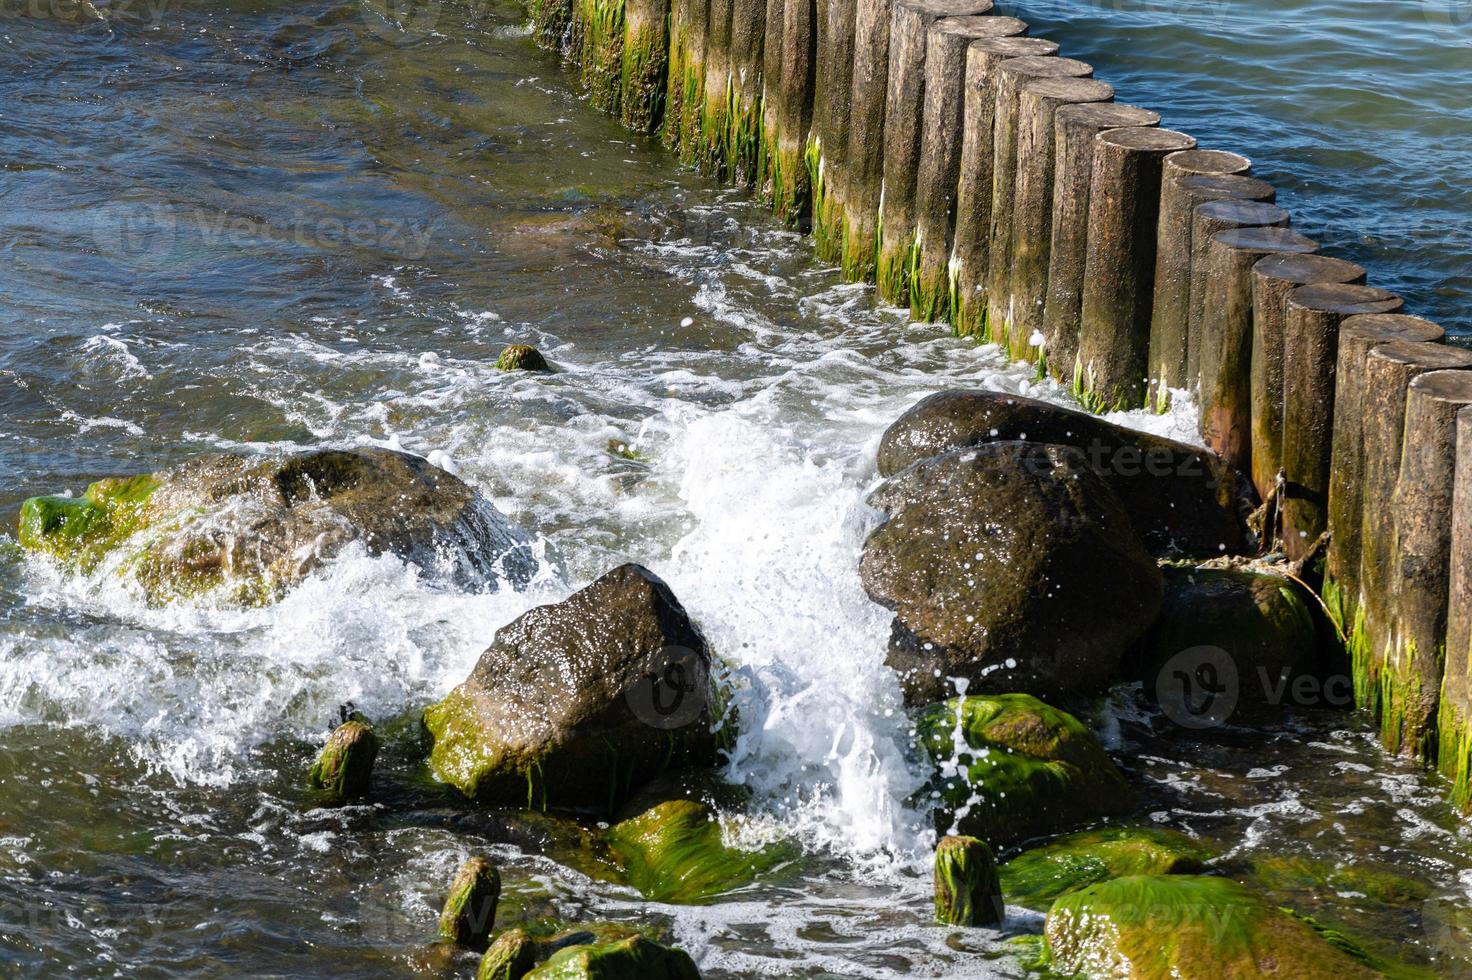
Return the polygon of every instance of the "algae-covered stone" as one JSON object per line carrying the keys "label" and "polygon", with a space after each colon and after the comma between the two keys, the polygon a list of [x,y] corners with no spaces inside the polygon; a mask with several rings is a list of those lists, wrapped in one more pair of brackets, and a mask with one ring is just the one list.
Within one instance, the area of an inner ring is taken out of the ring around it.
{"label": "algae-covered stone", "polygon": [[498,631],[468,679],[424,713],[424,724],[433,742],[429,765],[438,778],[477,799],[529,807],[582,806],[613,813],[630,792],[662,771],[711,764],[715,761],[709,648],[665,582],[641,566],[621,565],[563,602],[534,608]]}
{"label": "algae-covered stone", "polygon": [[940,840],[935,854],[934,887],[935,914],[938,921],[944,924],[967,926],[998,924],[1006,917],[995,862],[990,848],[983,842],[973,837],[949,836]]}
{"label": "algae-covered stone", "polygon": [[537,960],[538,944],[525,930],[517,928],[506,931],[494,941],[481,959],[475,980],[520,980],[535,967]]}
{"label": "algae-covered stone", "polygon": [[494,924],[501,891],[501,881],[499,871],[489,859],[477,856],[470,859],[460,868],[451,886],[440,915],[439,928],[440,936],[447,941],[473,949],[485,949]]}
{"label": "algae-covered stone", "polygon": [[937,821],[942,828],[954,824],[950,832],[978,837],[996,849],[1030,838],[1072,830],[1100,818],[1128,814],[1134,807],[1136,797],[1092,733],[1071,715],[1024,694],[955,698],[923,710],[916,719],[918,733],[937,770],[928,789],[938,804]]}
{"label": "algae-covered stone", "polygon": [[1133,980],[1174,980],[1181,977],[1208,976],[1232,980],[1267,977],[1301,980],[1357,980],[1379,976],[1361,956],[1347,950],[1348,942],[1332,942],[1303,919],[1276,908],[1236,882],[1216,877],[1172,875],[1126,877],[1092,885],[1057,899],[1047,917],[1046,936],[1052,968],[1062,973]]}
{"label": "algae-covered stone", "polygon": [[526,371],[543,372],[551,370],[548,363],[540,352],[533,346],[522,344],[514,344],[506,347],[499,356],[495,366],[500,371]]}
{"label": "algae-covered stone", "polygon": [[1098,829],[1073,833],[1022,852],[1005,863],[1000,870],[1003,892],[1011,902],[1044,911],[1060,896],[1101,881],[1136,875],[1197,874],[1205,870],[1205,862],[1217,855],[1215,849],[1180,832],[1162,828],[1138,828],[1123,827]]}
{"label": "algae-covered stone", "polygon": [[1090,468],[1111,486],[1152,552],[1202,555],[1243,552],[1247,545],[1244,500],[1252,493],[1238,473],[1209,450],[1116,425],[1084,412],[1013,394],[982,390],[951,390],[929,396],[912,407],[885,431],[878,451],[880,474],[890,476],[919,460],[963,448],[1014,440],[1074,447],[1082,453]]}
{"label": "algae-covered stone", "polygon": [[1163,587],[1161,574],[1110,488],[1088,468],[1078,450],[1010,441],[921,460],[884,483],[870,499],[890,516],[866,541],[859,569],[868,596],[896,613],[887,663],[899,672],[908,703],[927,703],[952,693],[949,678],[966,678],[972,691],[1021,691],[1045,696],[1099,690],[1115,679],[1122,654],[1148,629],[1158,612]]}
{"label": "algae-covered stone", "polygon": [[477,586],[496,581],[526,582],[537,566],[527,541],[470,485],[416,456],[382,449],[322,450],[254,459],[224,454],[203,456],[157,474],[95,482],[81,498],[33,498],[22,507],[19,539],[26,548],[46,553],[84,572],[113,565],[153,602],[208,593],[251,604],[269,601],[354,543],[372,554],[395,554],[455,583]]}
{"label": "algae-covered stone", "polygon": [[695,903],[741,887],[761,876],[796,861],[797,848],[784,844],[769,845],[755,851],[726,845],[724,823],[704,805],[690,800],[672,800],[613,826],[606,837],[611,850],[623,866],[628,882],[650,900],[673,903]]}
{"label": "algae-covered stone", "polygon": [[556,953],[547,961],[526,975],[526,980],[699,980],[700,974],[693,960],[684,951],[665,946],[640,936],[609,943],[571,946]]}
{"label": "algae-covered stone", "polygon": [[380,747],[380,742],[372,727],[359,717],[347,721],[332,732],[309,773],[309,783],[313,788],[321,790],[332,803],[366,796],[370,781],[372,769]]}

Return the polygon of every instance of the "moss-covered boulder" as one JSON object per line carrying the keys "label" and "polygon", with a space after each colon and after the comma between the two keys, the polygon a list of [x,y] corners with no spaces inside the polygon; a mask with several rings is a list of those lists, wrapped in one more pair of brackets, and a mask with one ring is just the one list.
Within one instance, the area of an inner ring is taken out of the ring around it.
{"label": "moss-covered boulder", "polygon": [[545,372],[551,370],[543,355],[533,346],[522,344],[514,344],[506,347],[500,354],[495,366],[500,371],[524,371]]}
{"label": "moss-covered boulder", "polygon": [[1000,869],[1003,893],[1009,901],[1037,910],[1047,910],[1058,897],[1104,880],[1139,875],[1197,874],[1205,870],[1205,863],[1219,853],[1213,848],[1180,832],[1162,828],[1111,827],[1073,833],[1031,848],[1011,858]]}
{"label": "moss-covered boulder", "polygon": [[722,819],[701,803],[688,800],[672,800],[613,826],[607,833],[608,846],[623,868],[627,881],[649,900],[673,903],[694,903],[740,888],[759,878],[794,866],[800,852],[794,845],[779,843],[752,850],[732,846],[726,843],[731,821]]}
{"label": "moss-covered boulder", "polygon": [[432,743],[429,764],[436,777],[479,800],[532,807],[585,807],[612,814],[635,789],[663,771],[714,763],[716,744],[709,650],[704,638],[666,584],[646,569],[631,564],[618,567],[563,602],[537,607],[499,630],[467,680],[423,714]]}
{"label": "moss-covered boulder", "polygon": [[494,925],[501,892],[501,880],[498,868],[488,858],[476,856],[463,863],[452,883],[442,909],[439,924],[440,937],[449,942],[477,950],[485,950]]}
{"label": "moss-covered boulder", "polygon": [[502,933],[489,947],[480,962],[475,980],[520,980],[535,967],[538,957],[538,944],[524,929],[516,928]]}
{"label": "moss-covered boulder", "polygon": [[526,980],[699,980],[700,974],[693,960],[684,951],[662,945],[644,937],[639,936],[607,943],[570,946],[555,953],[545,962],[526,975]]}
{"label": "moss-covered boulder", "polygon": [[885,430],[877,457],[880,473],[889,476],[922,459],[988,443],[1017,440],[1074,447],[1082,452],[1090,468],[1111,486],[1148,545],[1157,554],[1213,555],[1243,552],[1247,547],[1244,503],[1252,492],[1240,475],[1209,450],[1111,424],[1091,414],[1017,395],[983,390],[951,390],[924,398]]}
{"label": "moss-covered boulder", "polygon": [[999,884],[996,864],[991,849],[982,841],[968,836],[947,836],[940,840],[936,849],[934,867],[934,907],[937,920],[943,924],[967,926],[992,925],[999,923],[1005,918],[1005,910]]}
{"label": "moss-covered boulder", "polygon": [[1128,814],[1135,807],[1135,795],[1092,733],[1071,715],[1024,694],[960,697],[928,707],[916,716],[917,732],[937,771],[924,793],[938,803],[937,824],[944,831],[977,837],[996,849],[1031,838],[1069,831],[1103,818]]}
{"label": "moss-covered boulder", "polygon": [[1124,676],[1142,681],[1146,692],[1166,706],[1168,716],[1190,727],[1203,727],[1258,717],[1293,706],[1316,706],[1328,692],[1318,681],[1317,627],[1306,592],[1293,581],[1280,575],[1228,568],[1169,567],[1165,571],[1166,592],[1159,619],[1124,660]]}
{"label": "moss-covered boulder", "polygon": [[161,473],[96,482],[79,498],[37,497],[23,504],[18,539],[22,545],[85,572],[110,567],[137,584],[153,603],[212,592],[245,604],[269,601],[351,545],[360,544],[371,554],[395,554],[435,575],[460,584],[478,586],[505,581],[521,585],[537,566],[526,540],[470,485],[416,456],[382,449],[321,450],[255,459],[225,454],[203,456]]}
{"label": "moss-covered boulder", "polygon": [[322,792],[328,802],[339,803],[366,795],[371,778],[372,769],[380,748],[380,741],[373,729],[360,715],[346,721],[332,732],[309,773],[309,786]]}
{"label": "moss-covered boulder", "polygon": [[1346,940],[1332,941],[1305,920],[1273,906],[1238,883],[1223,878],[1180,875],[1146,876],[1120,878],[1092,885],[1057,899],[1047,917],[1046,934],[1050,964],[1060,973],[1133,980],[1175,980],[1180,977],[1209,976],[1231,980],[1270,977],[1298,980],[1367,980],[1379,975]]}
{"label": "moss-covered boulder", "polygon": [[870,498],[889,517],[866,541],[859,568],[868,596],[896,613],[887,662],[899,672],[908,703],[926,703],[953,693],[949,678],[966,678],[972,691],[1021,691],[1046,696],[1101,689],[1115,678],[1122,654],[1150,627],[1161,605],[1162,575],[1109,487],[1089,469],[1078,450],[1008,441],[921,460],[887,481]]}

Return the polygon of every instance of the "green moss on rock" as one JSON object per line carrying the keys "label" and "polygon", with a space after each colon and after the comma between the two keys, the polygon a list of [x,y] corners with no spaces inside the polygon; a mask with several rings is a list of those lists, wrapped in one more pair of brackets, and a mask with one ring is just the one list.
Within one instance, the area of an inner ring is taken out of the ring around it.
{"label": "green moss on rock", "polygon": [[550,370],[550,366],[541,353],[534,347],[524,344],[513,344],[506,347],[499,356],[495,365],[496,369],[502,371],[525,371],[544,372]]}
{"label": "green moss on rock", "polygon": [[1098,882],[1134,875],[1198,874],[1205,869],[1205,862],[1217,855],[1214,849],[1177,831],[1160,828],[1102,828],[1068,835],[1023,852],[1006,862],[1000,869],[1003,893],[1010,901],[1037,910],[1045,910],[1059,897]]}
{"label": "green moss on rock", "polygon": [[380,742],[372,727],[362,720],[356,718],[346,722],[332,732],[309,773],[309,784],[315,789],[322,790],[330,802],[336,803],[364,796],[368,790],[372,769],[380,748]]}
{"label": "green moss on rock", "polygon": [[453,943],[473,949],[484,950],[494,925],[501,889],[500,871],[485,857],[473,857],[462,866],[452,883],[441,913],[439,931],[441,938]]}
{"label": "green moss on rock", "polygon": [[536,966],[538,943],[523,929],[518,928],[509,930],[498,937],[481,959],[475,980],[520,980]]}
{"label": "green moss on rock", "polygon": [[544,963],[526,975],[526,980],[699,980],[700,974],[693,960],[682,950],[667,947],[643,937],[634,937],[608,943],[573,946],[560,950]]}
{"label": "green moss on rock", "polygon": [[33,497],[22,503],[17,540],[27,550],[41,552],[84,571],[91,571],[108,552],[143,528],[147,522],[149,501],[161,483],[155,475],[107,479],[91,484],[80,498],[51,496]]}
{"label": "green moss on rock", "polygon": [[1005,915],[995,861],[989,846],[973,837],[949,836],[940,840],[935,854],[934,885],[935,916],[939,922],[950,925],[973,926],[1001,923]]}
{"label": "green moss on rock", "polygon": [[938,826],[981,839],[996,849],[1030,838],[1068,831],[1105,817],[1126,815],[1135,807],[1135,795],[1091,732],[1073,716],[1026,694],[955,698],[926,708],[916,717],[920,740],[937,768],[928,790],[939,805]]}

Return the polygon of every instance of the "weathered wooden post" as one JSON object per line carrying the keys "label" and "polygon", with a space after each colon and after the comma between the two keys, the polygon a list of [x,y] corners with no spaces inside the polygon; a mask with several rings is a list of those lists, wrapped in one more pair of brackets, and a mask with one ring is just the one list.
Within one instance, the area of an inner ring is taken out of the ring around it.
{"label": "weathered wooden post", "polygon": [[767,38],[764,44],[762,145],[758,168],[758,185],[779,219],[794,227],[806,223],[810,212],[810,187],[805,157],[806,141],[812,122],[814,55],[816,48],[814,0],[768,0]]}
{"label": "weathered wooden post", "polygon": [[[1321,591],[1330,614],[1346,637],[1351,632],[1356,618],[1359,592],[1360,546],[1362,535],[1364,448],[1362,417],[1365,412],[1365,362],[1370,350],[1390,341],[1439,342],[1444,338],[1444,329],[1422,318],[1400,314],[1362,314],[1347,318],[1340,324],[1331,446],[1328,521],[1330,536]],[[1258,401],[1254,392],[1254,466],[1256,470]],[[1262,270],[1266,260],[1254,267],[1255,284]]]}
{"label": "weathered wooden post", "polygon": [[1165,155],[1195,147],[1195,140],[1186,134],[1158,128],[1132,128],[1102,132],[1096,139],[1090,198],[1078,362],[1072,385],[1081,402],[1095,412],[1144,406],[1144,398],[1162,165]]}
{"label": "weathered wooden post", "polygon": [[561,51],[570,25],[573,4],[571,0],[529,0],[528,9],[532,24],[532,35],[538,46],[551,51]]}
{"label": "weathered wooden post", "polygon": [[672,0],[670,27],[670,62],[667,74],[667,88],[663,139],[666,145],[676,152],[683,163],[694,164],[700,160],[700,124],[703,112],[705,67],[704,59],[709,11],[704,0]]}
{"label": "weathered wooden post", "polygon": [[986,843],[973,837],[947,836],[938,843],[935,856],[934,889],[936,919],[943,924],[966,926],[993,925],[1003,921],[1005,911],[994,857]]}
{"label": "weathered wooden post", "polygon": [[1465,812],[1472,801],[1472,410],[1462,409],[1457,416],[1457,454],[1451,519],[1449,603],[1445,667],[1438,718],[1438,768],[1453,782],[1452,797],[1455,804]]}
{"label": "weathered wooden post", "polygon": [[1251,475],[1261,497],[1266,501],[1276,488],[1281,468],[1283,381],[1283,347],[1285,300],[1289,291],[1300,285],[1328,282],[1363,284],[1365,276],[1364,268],[1345,260],[1317,254],[1286,254],[1265,258],[1253,269],[1253,343],[1251,373],[1252,397],[1252,426]]}
{"label": "weathered wooden post", "polygon": [[574,9],[576,48],[573,52],[574,63],[580,67],[581,79],[588,92],[590,104],[601,111],[615,115],[619,115],[624,42],[625,0],[578,0]]}
{"label": "weathered wooden post", "polygon": [[[1208,200],[1221,199],[1220,195],[1206,196],[1197,185],[1187,185],[1187,179],[1196,176],[1243,176],[1250,171],[1251,161],[1239,154],[1216,150],[1195,149],[1169,155],[1163,164],[1149,347],[1150,390],[1147,399],[1161,411],[1168,403],[1168,389],[1185,387],[1186,382],[1192,217],[1195,206]],[[1240,193],[1229,195],[1234,199],[1264,200],[1273,196],[1272,188],[1259,182],[1252,198],[1241,198]]]}
{"label": "weathered wooden post", "polygon": [[942,18],[931,25],[927,41],[924,115],[922,122],[921,152],[916,184],[916,231],[914,267],[909,285],[911,317],[924,322],[949,318],[949,260],[951,252],[953,223],[962,152],[967,49],[974,40],[1017,36],[1027,31],[1027,25],[1017,18],[987,15]]}
{"label": "weathered wooden post", "polygon": [[842,203],[842,186],[847,149],[849,144],[855,35],[856,0],[818,0],[820,17],[813,101],[813,123],[806,150],[807,167],[812,194],[812,223],[815,250],[819,258],[833,263],[841,259],[844,223]]}
{"label": "weathered wooden post", "polygon": [[1437,708],[1441,692],[1450,596],[1450,539],[1457,454],[1457,415],[1472,404],[1472,371],[1450,370],[1424,373],[1411,380],[1408,388],[1400,473],[1391,506],[1397,540],[1391,596],[1394,604],[1393,641],[1382,683],[1382,740],[1388,750],[1423,759],[1434,758]]}
{"label": "weathered wooden post", "polygon": [[1037,351],[1029,346],[1027,336],[1014,338],[1012,328],[1015,312],[1012,290],[1013,252],[1016,195],[1021,167],[1019,157],[1019,126],[1021,89],[1027,81],[1042,78],[1087,78],[1093,74],[1093,67],[1075,59],[1033,56],[1008,60],[999,64],[996,70],[993,143],[994,147],[993,195],[988,243],[988,264],[985,285],[991,340],[1007,347],[1014,360],[1031,359]]}
{"label": "weathered wooden post", "polygon": [[875,279],[879,296],[891,304],[908,305],[908,276],[915,233],[916,181],[920,159],[929,27],[942,17],[983,15],[991,9],[991,0],[897,0],[892,8],[886,105],[883,129],[882,177],[876,231]]}
{"label": "weathered wooden post", "polygon": [[624,31],[621,66],[620,118],[624,125],[637,132],[653,135],[662,123],[667,87],[670,0],[625,0]]}
{"label": "weathered wooden post", "polygon": [[1045,299],[1047,294],[1053,218],[1056,153],[1056,112],[1064,105],[1107,103],[1113,99],[1113,86],[1093,79],[1064,77],[1029,79],[1020,90],[1016,189],[1014,193],[1011,290],[1014,327],[1009,332],[1014,357],[1036,360],[1045,373],[1048,354],[1044,332]]}
{"label": "weathered wooden post", "polygon": [[707,16],[704,55],[703,97],[701,106],[696,155],[702,171],[717,177],[724,177],[726,170],[726,138],[729,131],[732,93],[731,68],[732,23],[734,0],[707,0],[706,7]]}
{"label": "weathered wooden post", "polygon": [[844,277],[851,281],[873,281],[875,273],[875,243],[883,168],[883,143],[891,29],[892,0],[857,0],[851,95],[851,114],[848,149],[844,160],[842,269]]}
{"label": "weathered wooden post", "polygon": [[1055,145],[1054,184],[1047,294],[1044,309],[1044,343],[1050,375],[1059,380],[1071,379],[1076,368],[1085,265],[1087,254],[1087,228],[1095,137],[1105,130],[1130,127],[1150,127],[1159,124],[1160,116],[1151,110],[1120,104],[1094,104],[1060,107],[1055,114]]}
{"label": "weathered wooden post", "polygon": [[1311,253],[1319,247],[1311,240],[1278,224],[1230,228],[1216,233],[1205,241],[1199,268],[1207,288],[1198,338],[1200,427],[1204,442],[1234,467],[1245,472],[1250,462],[1251,389],[1250,372],[1254,309],[1252,300],[1251,271],[1255,263],[1271,253]]}
{"label": "weathered wooden post", "polygon": [[1186,388],[1194,393],[1198,390],[1202,347],[1201,326],[1206,301],[1205,254],[1213,236],[1222,231],[1238,228],[1270,226],[1287,227],[1289,223],[1289,212],[1271,203],[1230,199],[1207,201],[1197,206],[1192,216],[1189,301],[1187,327],[1187,359]]}
{"label": "weathered wooden post", "polygon": [[731,90],[724,155],[729,178],[738,185],[752,187],[756,181],[760,143],[763,48],[764,43],[767,0],[732,0],[730,52]]}
{"label": "weathered wooden post", "polygon": [[1401,299],[1379,288],[1347,284],[1309,284],[1292,289],[1285,301],[1284,334],[1284,383],[1282,465],[1284,476],[1281,513],[1284,551],[1293,560],[1308,556],[1327,527],[1328,484],[1339,323],[1348,315],[1397,312],[1403,306]]}
{"label": "weathered wooden post", "polygon": [[986,337],[984,283],[986,274],[994,175],[994,146],[995,68],[1001,62],[1017,57],[1053,55],[1059,49],[1056,43],[1037,38],[1005,37],[973,41],[967,50],[963,116],[961,161],[957,184],[953,248],[949,263],[951,323],[957,335]]}
{"label": "weathered wooden post", "polygon": [[1413,378],[1431,371],[1472,369],[1472,352],[1442,344],[1391,340],[1372,349],[1365,359],[1362,428],[1364,466],[1362,492],[1360,589],[1354,624],[1349,639],[1357,705],[1380,717],[1381,689],[1393,615],[1394,555],[1399,551],[1391,504],[1400,475],[1408,388]]}

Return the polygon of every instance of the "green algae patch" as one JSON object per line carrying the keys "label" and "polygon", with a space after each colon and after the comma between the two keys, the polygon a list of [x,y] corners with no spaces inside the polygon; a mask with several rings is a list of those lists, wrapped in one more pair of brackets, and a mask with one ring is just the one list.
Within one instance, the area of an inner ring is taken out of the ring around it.
{"label": "green algae patch", "polygon": [[996,863],[991,851],[984,842],[972,837],[951,836],[942,839],[937,846],[934,867],[934,904],[936,920],[944,924],[970,926],[998,924],[1006,917],[999,884]]}
{"label": "green algae patch", "polygon": [[25,501],[21,509],[17,540],[27,550],[43,553],[85,572],[90,571],[113,549],[146,526],[149,502],[161,483],[153,474],[107,479],[91,484],[80,498],[50,496],[34,497]]}
{"label": "green algae patch", "polygon": [[539,759],[534,753],[514,751],[509,747],[483,737],[483,727],[477,715],[473,696],[462,686],[454,689],[441,701],[426,708],[423,713],[423,725],[432,742],[429,758],[430,768],[437,778],[455,787],[468,797],[475,798],[482,794],[482,783],[497,779],[504,780],[507,772],[525,781],[526,789],[525,805],[530,809],[545,809],[545,801],[540,798]]}
{"label": "green algae patch", "polygon": [[1282,977],[1297,980],[1357,980],[1379,975],[1359,949],[1337,934],[1331,939],[1304,919],[1275,907],[1236,882],[1224,878],[1179,875],[1124,877],[1092,885],[1057,899],[1048,916],[1045,932],[1050,965],[1061,972],[1145,980],[1158,980],[1197,975],[1207,963],[1211,975],[1224,978]]}
{"label": "green algae patch", "polygon": [[729,846],[726,842],[727,824],[701,803],[689,800],[672,800],[613,826],[606,835],[609,848],[624,869],[627,881],[649,900],[680,904],[698,903],[794,865],[799,853],[794,845],[775,843],[754,851]]}
{"label": "green algae patch", "polygon": [[1091,732],[1073,716],[1024,693],[956,698],[924,708],[916,719],[917,733],[937,769],[927,791],[939,804],[937,825],[953,824],[949,832],[978,837],[996,849],[1030,838],[1068,831],[1105,817],[1126,815],[1135,807],[1135,795]]}
{"label": "green algae patch", "polygon": [[485,950],[494,924],[502,886],[499,872],[495,865],[484,857],[474,857],[467,861],[460,869],[452,883],[439,919],[439,935],[446,941],[473,949]]}
{"label": "green algae patch", "polygon": [[495,368],[501,371],[524,371],[543,372],[550,371],[550,366],[541,353],[534,347],[524,344],[511,344],[503,350],[496,361]]}
{"label": "green algae patch", "polygon": [[685,951],[664,946],[642,936],[638,936],[608,943],[570,946],[557,952],[543,964],[525,975],[526,980],[699,980],[700,975],[694,962]]}
{"label": "green algae patch", "polygon": [[337,803],[367,795],[372,769],[380,748],[380,741],[372,727],[358,716],[345,722],[332,732],[309,773],[309,784],[312,788],[322,791],[330,802]]}
{"label": "green algae patch", "polygon": [[1326,893],[1352,893],[1364,896],[1374,902],[1397,908],[1420,906],[1432,896],[1432,887],[1423,882],[1391,871],[1354,864],[1338,863],[1301,856],[1280,856],[1270,855],[1255,859],[1252,865],[1251,880],[1275,895],[1301,893],[1307,896],[1322,896]]}
{"label": "green algae patch", "polygon": [[481,960],[476,973],[476,980],[520,980],[535,967],[538,943],[524,929],[516,928],[502,933],[489,948]]}
{"label": "green algae patch", "polygon": [[1012,903],[1045,912],[1057,898],[1096,883],[1122,877],[1144,875],[1197,874],[1205,870],[1205,863],[1217,855],[1214,849],[1182,833],[1162,828],[1104,828],[1071,834],[1026,851],[1007,861],[1000,870],[1003,893]]}

